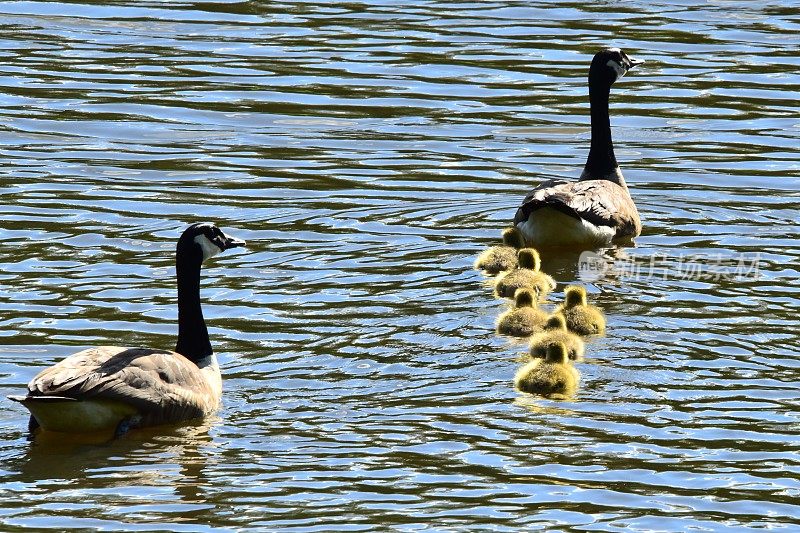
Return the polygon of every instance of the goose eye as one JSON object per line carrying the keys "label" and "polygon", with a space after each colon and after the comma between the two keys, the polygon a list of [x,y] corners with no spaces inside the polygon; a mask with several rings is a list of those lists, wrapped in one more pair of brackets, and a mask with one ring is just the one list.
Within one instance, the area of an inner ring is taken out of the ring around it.
{"label": "goose eye", "polygon": [[207,239],[222,250],[226,249],[225,248],[225,239],[223,233],[217,228],[215,227],[205,234]]}

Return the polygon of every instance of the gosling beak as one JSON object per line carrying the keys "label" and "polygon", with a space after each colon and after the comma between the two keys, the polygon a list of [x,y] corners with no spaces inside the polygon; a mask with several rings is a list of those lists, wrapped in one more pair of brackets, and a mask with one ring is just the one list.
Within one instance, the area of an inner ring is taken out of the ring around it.
{"label": "gosling beak", "polygon": [[241,247],[245,247],[246,243],[244,240],[229,236],[230,235],[224,235],[223,247],[223,251],[232,248]]}

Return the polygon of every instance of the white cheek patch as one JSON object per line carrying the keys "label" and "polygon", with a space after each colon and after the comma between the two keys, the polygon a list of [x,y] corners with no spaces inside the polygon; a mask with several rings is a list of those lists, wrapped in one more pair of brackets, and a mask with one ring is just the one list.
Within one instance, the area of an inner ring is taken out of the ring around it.
{"label": "white cheek patch", "polygon": [[203,261],[204,261],[216,255],[221,252],[220,248],[211,242],[206,236],[201,234],[196,236],[194,240],[201,248],[203,256]]}
{"label": "white cheek patch", "polygon": [[616,61],[612,59],[607,61],[607,65],[613,69],[616,73],[616,78],[618,79],[624,76],[626,72],[625,68]]}

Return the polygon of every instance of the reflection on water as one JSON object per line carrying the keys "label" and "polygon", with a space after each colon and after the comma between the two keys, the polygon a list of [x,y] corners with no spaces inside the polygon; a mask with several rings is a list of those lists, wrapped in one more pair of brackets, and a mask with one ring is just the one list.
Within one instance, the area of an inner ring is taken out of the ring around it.
{"label": "reflection on water", "polygon": [[[224,407],[207,423],[141,432],[100,444],[27,442],[26,413],[15,403],[0,411],[0,529],[48,528],[195,530],[354,528],[577,528],[674,530],[788,526],[797,523],[800,484],[797,465],[798,253],[800,194],[797,15],[783,4],[714,2],[692,5],[482,2],[471,4],[306,3],[83,4],[25,1],[0,5],[0,154],[4,166],[0,180],[0,393],[19,393],[38,370],[89,344],[173,346],[176,327],[173,258],[175,239],[186,222],[209,218],[249,242],[248,250],[215,258],[203,272],[204,311],[224,372]],[[504,308],[471,265],[476,253],[496,240],[527,190],[543,178],[578,176],[589,146],[586,73],[592,53],[606,43],[620,46],[648,62],[614,86],[610,106],[617,153],[645,226],[635,247],[600,251],[609,269],[587,273],[577,255],[544,254],[543,268],[559,282],[553,304],[569,282],[582,281],[609,319],[608,335],[589,343],[579,396],[572,402],[547,401],[517,394],[510,383],[526,345],[494,335],[494,319]],[[743,258],[758,258],[758,276],[706,276],[686,271],[687,264],[735,266]]]}
{"label": "reflection on water", "polygon": [[[30,443],[25,454],[11,460],[9,465],[16,473],[15,486],[46,487],[46,491],[33,490],[25,496],[25,506],[29,509],[17,519],[46,523],[46,517],[56,521],[63,508],[59,502],[73,502],[66,505],[77,525],[94,527],[104,522],[95,519],[96,505],[101,499],[109,514],[106,523],[110,525],[113,516],[125,521],[164,521],[157,516],[163,512],[182,517],[180,521],[212,519],[209,513],[214,507],[205,494],[211,486],[205,472],[208,468],[209,454],[217,447],[207,432],[215,420],[211,419],[198,424],[137,431],[115,440],[66,435],[40,434]],[[160,500],[177,500],[161,509]]]}
{"label": "reflection on water", "polygon": [[[181,463],[187,462],[186,471],[197,470],[194,459],[205,457],[198,454],[198,447],[214,445],[207,431],[214,421],[210,419],[176,427],[164,426],[156,430],[149,428],[132,432],[122,438],[112,439],[98,435],[69,435],[38,432],[32,439],[20,467],[23,477],[32,482],[42,480],[64,480],[87,477],[91,477],[90,472],[109,468],[123,457],[134,456],[141,453],[143,448],[151,448],[149,454],[155,453]],[[163,477],[156,471],[131,471],[129,476],[145,483],[148,479],[154,483]]]}

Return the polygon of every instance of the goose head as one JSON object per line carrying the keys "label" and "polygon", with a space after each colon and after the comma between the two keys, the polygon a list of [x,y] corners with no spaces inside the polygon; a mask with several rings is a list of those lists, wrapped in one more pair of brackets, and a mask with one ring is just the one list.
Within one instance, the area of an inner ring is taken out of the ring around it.
{"label": "goose head", "polygon": [[587,294],[585,288],[580,286],[568,286],[565,291],[565,307],[569,308],[577,306],[585,306],[587,303]]}
{"label": "goose head", "polygon": [[541,264],[541,260],[538,251],[532,248],[523,248],[518,251],[518,263],[520,268],[530,269],[536,271],[540,270]]}
{"label": "goose head", "polygon": [[512,247],[516,249],[520,249],[524,247],[524,240],[522,234],[518,228],[514,227],[506,228],[502,233],[502,239],[504,244]]}
{"label": "goose head", "polygon": [[546,363],[557,364],[565,364],[569,361],[567,349],[564,343],[560,342],[556,342],[547,346],[545,360]]}
{"label": "goose head", "polygon": [[182,234],[178,241],[177,250],[177,255],[187,255],[191,257],[198,257],[201,263],[221,252],[231,248],[242,247],[246,245],[245,241],[227,235],[214,224],[210,222],[201,222],[190,225]]}
{"label": "goose head", "polygon": [[618,48],[606,48],[597,53],[594,57],[591,64],[589,74],[589,81],[590,87],[593,85],[606,85],[609,87],[616,81],[621,78],[631,69],[645,61],[634,59]]}

